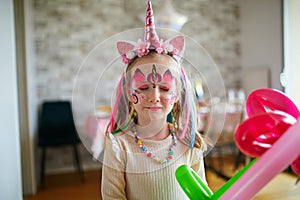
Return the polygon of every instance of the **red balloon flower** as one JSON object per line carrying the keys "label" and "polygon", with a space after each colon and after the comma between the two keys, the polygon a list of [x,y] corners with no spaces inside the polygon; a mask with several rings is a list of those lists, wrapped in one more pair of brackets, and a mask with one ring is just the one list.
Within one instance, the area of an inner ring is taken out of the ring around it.
{"label": "red balloon flower", "polygon": [[[243,153],[253,157],[259,157],[275,143],[280,136],[292,125],[296,123],[297,119],[300,115],[299,109],[297,107],[285,94],[277,90],[271,89],[260,89],[251,93],[248,98],[246,104],[246,110],[249,118],[239,125],[235,134],[235,138],[237,145]],[[300,175],[300,155],[291,165],[294,172],[298,175]]]}

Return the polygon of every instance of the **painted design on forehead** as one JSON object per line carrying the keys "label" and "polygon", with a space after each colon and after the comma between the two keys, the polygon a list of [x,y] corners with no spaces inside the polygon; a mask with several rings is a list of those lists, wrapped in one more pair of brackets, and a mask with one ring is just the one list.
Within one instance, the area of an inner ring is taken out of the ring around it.
{"label": "painted design on forehead", "polygon": [[[164,73],[163,77],[162,82],[166,83],[170,83],[173,84],[172,81],[173,83],[174,78],[170,70],[169,69]],[[165,101],[169,102],[172,106],[173,105],[175,101],[176,93],[172,90],[169,92],[170,98],[165,98]]]}
{"label": "painted design on forehead", "polygon": [[[153,83],[157,83],[157,74],[156,67],[153,63],[152,70],[152,79]],[[160,77],[159,76],[159,78],[160,78]]]}
{"label": "painted design on forehead", "polygon": [[[156,67],[157,66],[153,65],[152,71],[147,77],[147,81],[154,84],[161,82],[168,83],[172,82],[174,79],[174,78],[170,70],[171,69],[167,69],[165,73],[164,72],[163,77],[156,71]],[[138,68],[135,72],[133,78],[134,82],[146,82],[146,80],[145,76],[142,71]]]}
{"label": "painted design on forehead", "polygon": [[160,82],[161,82],[161,75],[157,73],[156,68],[156,67],[153,63],[152,69],[152,73],[150,73],[147,77],[147,81],[153,84],[153,88],[155,88],[157,83]]}
{"label": "painted design on forehead", "polygon": [[170,82],[171,82],[175,79],[174,78],[170,70],[168,69],[164,74],[162,80],[162,82],[167,82],[165,83]]}
{"label": "painted design on forehead", "polygon": [[[133,89],[134,88],[133,85],[134,82],[145,82],[146,80],[145,76],[140,69],[136,69],[135,74],[134,72],[133,81],[131,85]],[[132,96],[133,103],[136,104],[139,102],[139,99],[137,95],[140,92],[136,92],[138,91],[134,89],[132,91],[131,97]],[[143,95],[142,98],[143,100]]]}
{"label": "painted design on forehead", "polygon": [[145,76],[139,68],[137,69],[136,70],[134,74],[133,79],[135,82],[145,82],[146,80]]}

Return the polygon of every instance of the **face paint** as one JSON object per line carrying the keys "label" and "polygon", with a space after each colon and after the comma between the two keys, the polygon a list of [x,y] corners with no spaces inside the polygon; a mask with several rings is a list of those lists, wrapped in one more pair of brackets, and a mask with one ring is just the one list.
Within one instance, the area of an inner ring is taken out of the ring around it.
{"label": "face paint", "polygon": [[175,101],[175,96],[176,96],[174,91],[172,91],[169,93],[170,97],[171,98],[166,98],[164,99],[165,101],[171,103],[169,104],[173,105]]}
{"label": "face paint", "polygon": [[[173,62],[160,61],[156,63],[150,61],[151,59],[148,60],[151,62],[145,62],[144,64],[132,66],[127,72],[126,76],[128,89],[128,92],[130,92],[130,100],[133,104],[135,111],[137,115],[137,125],[144,127],[151,125],[151,130],[156,123],[164,126],[168,115],[174,107],[174,102],[176,101],[178,92],[177,85],[180,85],[180,72],[177,67],[178,66],[173,66]],[[155,125],[155,127],[161,127],[159,126]]]}
{"label": "face paint", "polygon": [[161,77],[158,73],[157,75],[156,67],[153,63],[152,69],[152,73],[148,75],[147,81],[148,80],[150,82],[152,82],[152,87],[155,88],[156,88],[157,81],[158,82],[162,81],[161,80]]}
{"label": "face paint", "polygon": [[[164,73],[163,77],[162,82],[175,84],[175,83],[174,80],[173,82],[174,78],[172,75],[171,71],[169,69]],[[169,92],[170,98],[165,98],[165,101],[169,101],[169,102],[172,106],[174,103],[176,94],[175,91],[172,90]],[[176,86],[177,85],[174,85],[174,89]]]}
{"label": "face paint", "polygon": [[146,79],[144,75],[140,69],[137,69],[134,74],[132,83],[131,84],[132,89],[131,90],[133,103],[135,104],[139,103],[139,99],[145,99],[145,96],[141,91],[147,88],[148,87],[147,84],[144,84],[140,85],[140,83],[146,83]]}
{"label": "face paint", "polygon": [[149,99],[153,97],[153,89],[158,89],[160,100],[167,102],[173,105],[175,100],[176,94],[176,82],[175,78],[172,74],[171,70],[169,68],[162,66],[157,66],[153,64],[150,72],[149,66],[143,66],[135,68],[134,71],[131,82],[131,87],[132,101],[136,104],[141,102],[141,101]]}

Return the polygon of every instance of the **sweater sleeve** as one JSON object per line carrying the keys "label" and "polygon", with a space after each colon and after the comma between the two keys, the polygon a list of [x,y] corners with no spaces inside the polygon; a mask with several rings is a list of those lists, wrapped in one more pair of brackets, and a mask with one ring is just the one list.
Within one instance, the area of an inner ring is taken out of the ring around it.
{"label": "sweater sleeve", "polygon": [[103,163],[102,172],[101,189],[102,199],[104,200],[111,199],[122,200],[126,199],[126,194],[125,190],[126,186],[125,181],[125,172],[124,174],[125,167],[124,150],[123,152],[120,145],[112,135],[110,135],[110,136],[106,138],[105,145]]}

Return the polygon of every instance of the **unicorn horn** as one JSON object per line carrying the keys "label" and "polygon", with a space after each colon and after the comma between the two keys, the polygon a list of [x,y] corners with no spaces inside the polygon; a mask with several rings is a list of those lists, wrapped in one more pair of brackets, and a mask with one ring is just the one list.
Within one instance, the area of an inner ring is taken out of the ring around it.
{"label": "unicorn horn", "polygon": [[158,46],[159,48],[159,38],[156,32],[155,28],[153,12],[152,5],[150,0],[148,0],[146,13],[145,28],[145,36],[144,41],[150,44],[149,50],[150,49],[156,49]]}

